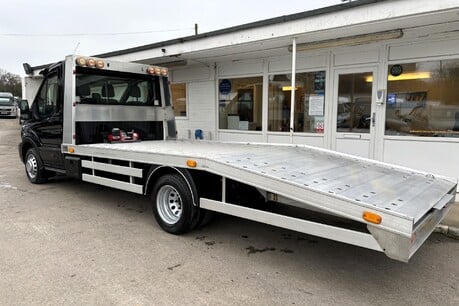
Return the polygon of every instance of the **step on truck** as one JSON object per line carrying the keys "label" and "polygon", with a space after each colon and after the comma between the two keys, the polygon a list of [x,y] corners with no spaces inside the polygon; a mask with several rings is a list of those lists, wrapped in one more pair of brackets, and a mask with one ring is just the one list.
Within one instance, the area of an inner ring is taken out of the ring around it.
{"label": "step on truck", "polygon": [[407,262],[446,215],[455,199],[457,182],[444,177],[363,158],[303,145],[225,142],[198,140],[177,140],[175,123],[168,82],[168,69],[157,66],[80,56],[67,56],[65,60],[49,66],[40,72],[40,84],[31,105],[25,101],[21,102],[22,140],[19,146],[20,159],[24,162],[26,175],[33,184],[43,183],[53,176],[60,175],[135,193],[150,196],[154,216],[161,228],[172,234],[181,234],[208,223],[214,211],[383,252],[392,259]]}

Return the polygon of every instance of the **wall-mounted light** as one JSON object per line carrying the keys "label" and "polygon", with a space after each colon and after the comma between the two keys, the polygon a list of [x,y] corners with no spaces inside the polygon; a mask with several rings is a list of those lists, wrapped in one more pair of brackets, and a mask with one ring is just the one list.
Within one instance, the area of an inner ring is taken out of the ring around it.
{"label": "wall-mounted light", "polygon": [[[307,43],[299,44],[298,43],[296,47],[297,51],[307,51],[319,49],[336,47],[345,46],[352,46],[366,44],[381,41],[400,38],[403,36],[403,32],[400,28],[396,30],[393,30],[371,33],[353,36],[343,37],[334,39],[318,41]],[[293,47],[289,45],[288,49],[291,53]]]}
{"label": "wall-mounted light", "polygon": [[[396,76],[388,75],[387,81],[397,81],[410,80],[429,79],[431,78],[431,73],[429,72],[414,72],[410,73],[404,73],[398,76]],[[367,76],[365,79],[366,82],[369,83],[373,82],[373,76]]]}
{"label": "wall-mounted light", "polygon": [[[292,86],[282,86],[282,91],[290,91],[292,90]],[[299,87],[297,86],[295,86],[295,91],[299,89]]]}

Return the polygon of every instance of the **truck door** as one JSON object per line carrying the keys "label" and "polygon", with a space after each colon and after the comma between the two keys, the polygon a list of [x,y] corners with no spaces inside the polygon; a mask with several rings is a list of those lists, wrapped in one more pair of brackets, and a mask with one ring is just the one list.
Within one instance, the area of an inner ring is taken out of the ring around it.
{"label": "truck door", "polygon": [[34,102],[35,106],[33,110],[36,121],[34,123],[33,129],[39,141],[40,145],[39,149],[41,158],[46,166],[62,169],[63,167],[63,162],[61,150],[63,127],[62,94],[59,84],[59,79],[57,71],[55,74],[49,75],[43,83],[37,96]]}

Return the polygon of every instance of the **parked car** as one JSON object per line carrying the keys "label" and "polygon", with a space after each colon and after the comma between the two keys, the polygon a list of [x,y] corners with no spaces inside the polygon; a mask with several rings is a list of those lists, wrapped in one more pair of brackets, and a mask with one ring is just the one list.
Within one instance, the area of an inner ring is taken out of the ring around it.
{"label": "parked car", "polygon": [[16,118],[17,116],[17,105],[14,98],[12,94],[7,92],[0,92],[0,117],[4,117],[3,116]]}

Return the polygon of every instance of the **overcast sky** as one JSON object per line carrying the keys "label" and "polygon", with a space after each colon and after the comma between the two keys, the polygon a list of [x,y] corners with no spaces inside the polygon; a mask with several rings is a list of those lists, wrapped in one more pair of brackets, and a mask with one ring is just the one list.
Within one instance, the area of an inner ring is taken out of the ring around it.
{"label": "overcast sky", "polygon": [[77,47],[76,54],[91,55],[187,36],[194,34],[194,24],[198,23],[198,32],[202,33],[274,17],[291,14],[341,3],[341,0],[291,0],[285,1],[261,0],[168,0],[164,1],[150,0],[129,0],[125,1],[109,0],[0,0],[1,7],[0,28],[0,68],[24,76],[22,63],[27,62],[34,66],[62,60],[66,55],[73,54]]}

